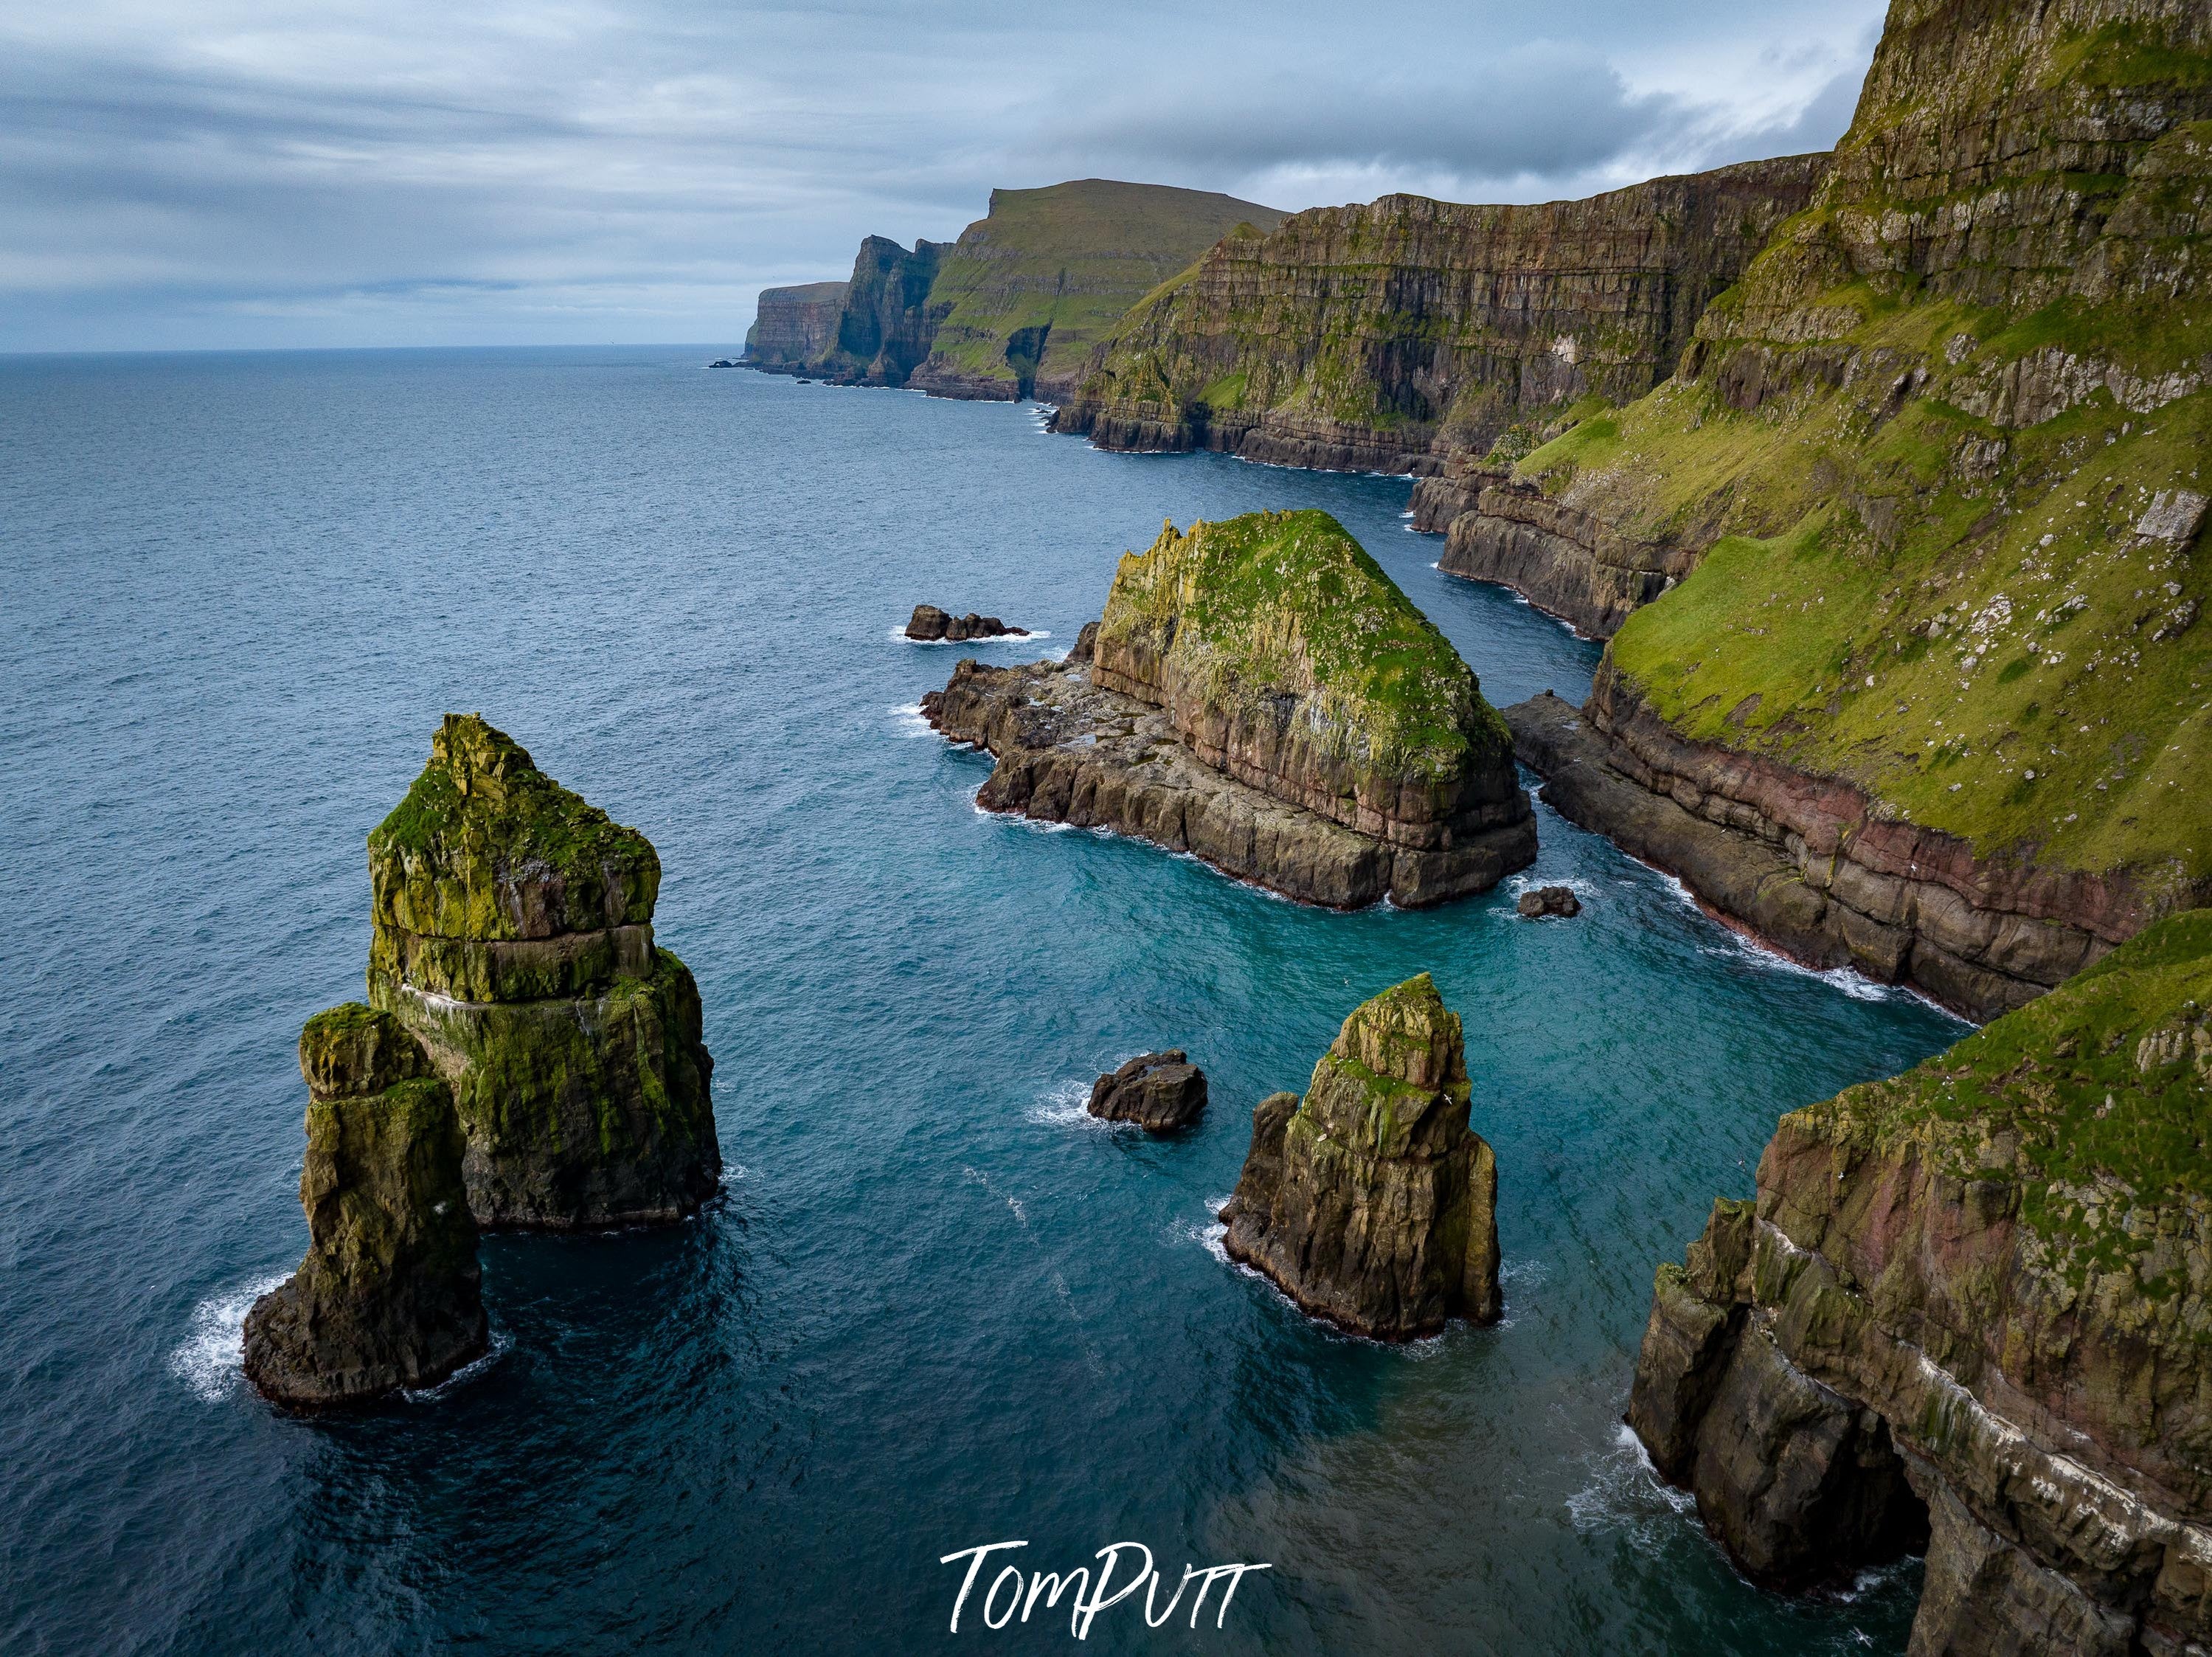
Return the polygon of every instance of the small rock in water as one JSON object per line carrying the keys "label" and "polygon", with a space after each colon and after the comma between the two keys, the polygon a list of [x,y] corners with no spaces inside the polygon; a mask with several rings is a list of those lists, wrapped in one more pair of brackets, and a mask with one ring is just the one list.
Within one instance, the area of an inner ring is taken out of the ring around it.
{"label": "small rock in water", "polygon": [[1552,886],[1530,890],[1522,893],[1517,901],[1517,911],[1522,917],[1537,918],[1549,916],[1572,917],[1579,913],[1581,905],[1571,888],[1563,886]]}
{"label": "small rock in water", "polygon": [[1088,1106],[1090,1114],[1105,1120],[1133,1122],[1151,1132],[1166,1132],[1192,1124],[1202,1115],[1207,1101],[1207,1083],[1202,1069],[1188,1063],[1183,1050],[1170,1050],[1132,1058],[1112,1073],[1097,1077]]}
{"label": "small rock in water", "polygon": [[916,606],[904,633],[908,639],[923,642],[965,642],[972,639],[1004,637],[1021,633],[1025,630],[1008,626],[998,618],[970,612],[957,618],[935,606],[925,604]]}

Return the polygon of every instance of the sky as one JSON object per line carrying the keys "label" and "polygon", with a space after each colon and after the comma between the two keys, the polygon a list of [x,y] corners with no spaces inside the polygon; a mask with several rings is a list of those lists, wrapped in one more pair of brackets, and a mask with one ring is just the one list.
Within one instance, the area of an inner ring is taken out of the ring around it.
{"label": "sky", "polygon": [[1847,126],[1885,9],[1880,0],[1468,0],[1457,5],[1345,0],[841,0],[822,4],[677,5],[663,0],[70,0],[0,14],[0,351],[741,341],[761,287],[847,276],[862,235],[948,240],[986,210],[990,189],[1101,176],[1217,190],[1290,210],[1405,191],[1462,201],[1532,201],[1581,196],[1658,174],[1830,146]]}

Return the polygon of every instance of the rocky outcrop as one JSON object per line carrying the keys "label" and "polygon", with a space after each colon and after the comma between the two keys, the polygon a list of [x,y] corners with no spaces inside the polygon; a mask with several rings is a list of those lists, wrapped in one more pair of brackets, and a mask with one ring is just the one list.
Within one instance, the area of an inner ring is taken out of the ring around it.
{"label": "rocky outcrop", "polygon": [[1571,917],[1580,914],[1581,906],[1578,898],[1571,888],[1565,886],[1550,886],[1523,892],[1516,901],[1516,912],[1523,918]]}
{"label": "rocky outcrop", "polygon": [[1905,1550],[1929,1551],[1912,1654],[2184,1654],[2212,1642],[2212,1189],[2200,1136],[2212,1102],[2212,912],[2196,911],[2164,921],[2054,991],[1902,1076],[1856,1087],[1783,1118],[1759,1165],[1756,1203],[1720,1202],[1684,1265],[1660,1267],[1627,1417],[1663,1476],[1693,1490],[1705,1523],[1747,1573],[1778,1587],[1807,1587]]}
{"label": "rocky outcrop", "polygon": [[1471,1097],[1461,1025],[1425,972],[1357,1008],[1314,1070],[1306,1095],[1273,1094],[1255,1110],[1252,1145],[1234,1195],[1220,1214],[1230,1257],[1265,1274],[1306,1312],[1376,1339],[1409,1340],[1439,1331],[1451,1317],[1486,1324],[1500,1316],[1495,1158],[1488,1144],[1468,1126]]}
{"label": "rocky outcrop", "polygon": [[673,1220],[691,1213],[714,1191],[720,1169],[697,987],[682,961],[654,943],[652,917],[661,871],[651,844],[539,772],[526,750],[475,716],[447,716],[433,740],[431,759],[404,798],[368,838],[374,904],[368,999],[414,1032],[453,1090],[467,1142],[464,1173],[477,1220],[488,1226],[569,1228]]}
{"label": "rocky outcrop", "polygon": [[1705,305],[1740,275],[1775,225],[1806,204],[1826,158],[1802,155],[1654,181],[1581,201],[1527,206],[1468,206],[1395,194],[1366,205],[1314,210],[1289,216],[1273,233],[1229,236],[1178,281],[1133,309],[1103,345],[1055,424],[1105,448],[1156,450],[1213,448],[1279,464],[1395,472],[1421,469],[1431,452],[1476,454],[1588,397],[1621,401],[1641,394],[1669,374]]}
{"label": "rocky outcrop", "polygon": [[1677,736],[1617,675],[1601,671],[1581,710],[1547,693],[1504,710],[1522,761],[1547,779],[1540,797],[1574,823],[1605,834],[1632,856],[1680,877],[1699,902],[1804,964],[1825,969],[1848,966],[1876,982],[1909,984],[1967,1016],[1984,1020],[2045,992],[2148,924],[2172,899],[2124,879],[2086,874],[2020,858],[1982,856],[1960,838],[1887,815],[1850,783]]}
{"label": "rocky outcrop", "polygon": [[835,345],[851,283],[832,281],[763,289],[758,298],[756,321],[746,333],[743,366],[793,370],[821,357]]}
{"label": "rocky outcrop", "polygon": [[1023,629],[1007,626],[999,618],[982,616],[972,612],[957,617],[936,606],[922,603],[915,607],[903,633],[908,639],[923,643],[963,642],[985,638],[1027,636]]}
{"label": "rocky outcrop", "polygon": [[400,1388],[430,1386],[487,1351],[488,1325],[479,1291],[476,1234],[461,1174],[464,1142],[450,1089],[435,1074],[419,1041],[394,1019],[355,1002],[316,1014],[302,1030],[299,1063],[310,1090],[301,1197],[311,1231],[308,1251],[293,1276],[253,1305],[244,1326],[244,1368],[254,1386],[272,1400],[300,1408],[366,1403]]}
{"label": "rocky outcrop", "polygon": [[1190,1063],[1182,1049],[1137,1056],[1096,1080],[1087,1104],[1088,1114],[1104,1120],[1134,1123],[1150,1132],[1163,1133],[1190,1126],[1200,1118],[1207,1104],[1207,1083],[1203,1070]]}
{"label": "rocky outcrop", "polygon": [[977,799],[987,808],[1133,833],[1305,901],[1358,908],[1386,896],[1405,907],[1434,904],[1486,889],[1534,857],[1534,815],[1512,767],[1510,736],[1452,648],[1333,518],[1312,511],[1255,515],[1178,533],[1170,525],[1148,552],[1123,558],[1103,618],[1065,661],[996,671],[963,661],[947,688],[924,699],[924,714],[949,737],[989,749],[1000,763]]}

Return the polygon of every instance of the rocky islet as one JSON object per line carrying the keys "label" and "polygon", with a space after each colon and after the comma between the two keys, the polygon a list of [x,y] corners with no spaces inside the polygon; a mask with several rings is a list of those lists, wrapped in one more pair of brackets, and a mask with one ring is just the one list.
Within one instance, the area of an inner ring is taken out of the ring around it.
{"label": "rocky islet", "polygon": [[995,616],[984,616],[974,612],[957,616],[927,603],[916,606],[904,630],[904,637],[912,641],[924,643],[951,642],[956,643],[1006,637],[1028,637],[1026,630],[1008,625]]}
{"label": "rocky islet", "polygon": [[985,808],[1133,834],[1310,903],[1356,909],[1386,897],[1403,907],[1427,906],[1485,890],[1534,858],[1534,815],[1511,764],[1510,736],[1463,661],[1351,536],[1323,512],[1262,513],[1180,532],[1169,524],[1150,549],[1122,559],[1102,620],[1085,629],[1066,661],[996,670],[964,660],[945,690],[924,698],[923,714],[948,737],[990,750],[999,763],[977,797]]}
{"label": "rocky islet", "polygon": [[1200,1119],[1208,1102],[1208,1084],[1202,1069],[1190,1063],[1183,1049],[1139,1055],[1096,1079],[1086,1106],[1089,1115],[1107,1121],[1133,1123],[1150,1132],[1164,1133],[1191,1126]]}

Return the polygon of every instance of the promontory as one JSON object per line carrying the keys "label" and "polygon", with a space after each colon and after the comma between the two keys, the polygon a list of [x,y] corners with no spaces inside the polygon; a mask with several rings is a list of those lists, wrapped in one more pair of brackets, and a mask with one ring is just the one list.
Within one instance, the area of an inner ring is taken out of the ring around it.
{"label": "promontory", "polygon": [[947,687],[924,698],[923,712],[946,736],[990,750],[999,763],[977,797],[985,808],[1132,834],[1307,902],[1347,909],[1387,898],[1404,907],[1432,905],[1485,890],[1535,856],[1533,808],[1516,779],[1507,729],[1455,649],[1346,530],[1325,512],[1302,509],[1165,528],[1149,550],[1121,559],[1102,620],[1087,627],[1066,661],[995,669],[963,660]]}

